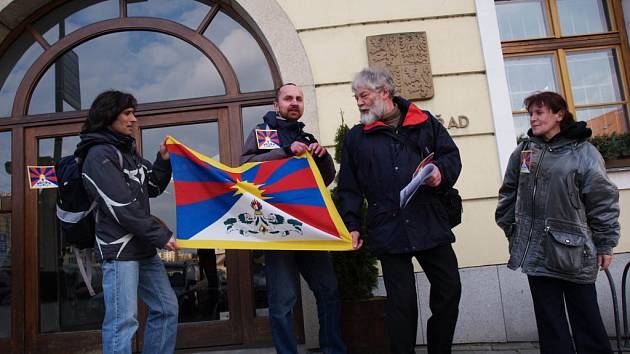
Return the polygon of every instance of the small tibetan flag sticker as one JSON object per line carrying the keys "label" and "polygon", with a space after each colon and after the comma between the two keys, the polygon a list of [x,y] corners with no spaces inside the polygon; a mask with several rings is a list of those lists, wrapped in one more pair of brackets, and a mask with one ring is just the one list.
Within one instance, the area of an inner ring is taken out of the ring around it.
{"label": "small tibetan flag sticker", "polygon": [[267,149],[271,150],[280,147],[280,142],[277,130],[269,129],[264,130],[262,129],[256,129],[256,134],[257,144],[259,149]]}
{"label": "small tibetan flag sticker", "polygon": [[56,174],[54,166],[27,166],[28,176],[29,174],[30,189],[39,189],[56,188],[58,187]]}

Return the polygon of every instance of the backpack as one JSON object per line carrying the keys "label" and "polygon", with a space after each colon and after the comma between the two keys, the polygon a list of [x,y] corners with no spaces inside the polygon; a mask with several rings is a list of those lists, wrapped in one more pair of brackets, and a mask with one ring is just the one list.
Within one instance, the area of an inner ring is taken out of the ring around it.
{"label": "backpack", "polygon": [[[60,229],[60,234],[64,243],[72,248],[77,260],[80,272],[91,295],[95,294],[91,286],[91,266],[89,257],[79,251],[93,247],[95,242],[95,215],[94,211],[97,205],[97,201],[90,201],[87,192],[84,187],[82,177],[82,159],[71,155],[62,158],[54,165],[59,185],[58,190],[56,208],[56,215],[59,221]],[[123,168],[123,157],[120,151],[112,145],[109,145],[117,152],[121,169]]]}
{"label": "backpack", "polygon": [[61,235],[65,243],[80,250],[93,247],[95,239],[95,220],[93,212],[97,204],[96,201],[90,202],[83,184],[81,173],[82,167],[80,162],[80,158],[73,156],[65,156],[55,166],[56,173],[58,180],[58,190],[56,210],[56,215],[59,220],[61,231]]}

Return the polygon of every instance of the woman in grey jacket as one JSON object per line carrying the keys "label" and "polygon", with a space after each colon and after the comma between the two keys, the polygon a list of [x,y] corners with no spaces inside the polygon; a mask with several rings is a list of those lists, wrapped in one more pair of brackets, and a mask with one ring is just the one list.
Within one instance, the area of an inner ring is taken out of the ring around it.
{"label": "woman in grey jacket", "polygon": [[[619,237],[619,224],[618,189],[608,178],[601,154],[586,140],[593,134],[583,121],[576,123],[561,95],[551,92],[541,92],[526,98],[524,102],[530,116],[530,129],[527,137],[511,155],[499,196],[495,217],[497,223],[504,231],[508,239],[510,256],[508,267],[514,270],[520,268],[527,274],[533,301],[542,353],[610,353],[611,349],[598,307],[595,284],[598,268],[606,269],[612,261],[612,249],[617,245]],[[573,336],[572,340],[565,312],[565,304]]]}

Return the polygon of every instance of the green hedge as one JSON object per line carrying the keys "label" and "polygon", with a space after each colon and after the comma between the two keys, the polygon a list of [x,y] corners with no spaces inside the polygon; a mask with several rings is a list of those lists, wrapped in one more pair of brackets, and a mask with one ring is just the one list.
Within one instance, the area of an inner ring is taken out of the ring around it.
{"label": "green hedge", "polygon": [[613,133],[611,135],[605,136],[600,136],[592,137],[590,141],[599,151],[605,160],[613,160],[626,157],[630,157],[630,133],[619,134]]}

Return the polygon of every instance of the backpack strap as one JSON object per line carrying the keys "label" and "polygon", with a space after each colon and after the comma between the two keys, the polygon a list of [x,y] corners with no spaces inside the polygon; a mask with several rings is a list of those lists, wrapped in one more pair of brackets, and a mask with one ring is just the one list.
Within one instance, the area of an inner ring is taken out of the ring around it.
{"label": "backpack strap", "polygon": [[92,277],[92,264],[89,255],[85,254],[75,247],[71,247],[75,256],[80,273],[88,290],[90,296],[95,296],[95,292],[93,288],[91,283]]}
{"label": "backpack strap", "polygon": [[124,163],[123,156],[120,150],[115,146],[111,144],[105,144],[111,147],[117,154],[119,162],[120,169],[123,170],[124,168]]}
{"label": "backpack strap", "polygon": [[383,129],[381,132],[386,135],[391,137],[406,146],[412,149],[412,150],[420,155],[423,160],[424,156],[419,147],[415,144],[410,141],[406,138],[401,136],[400,135],[393,132],[389,129]]}

